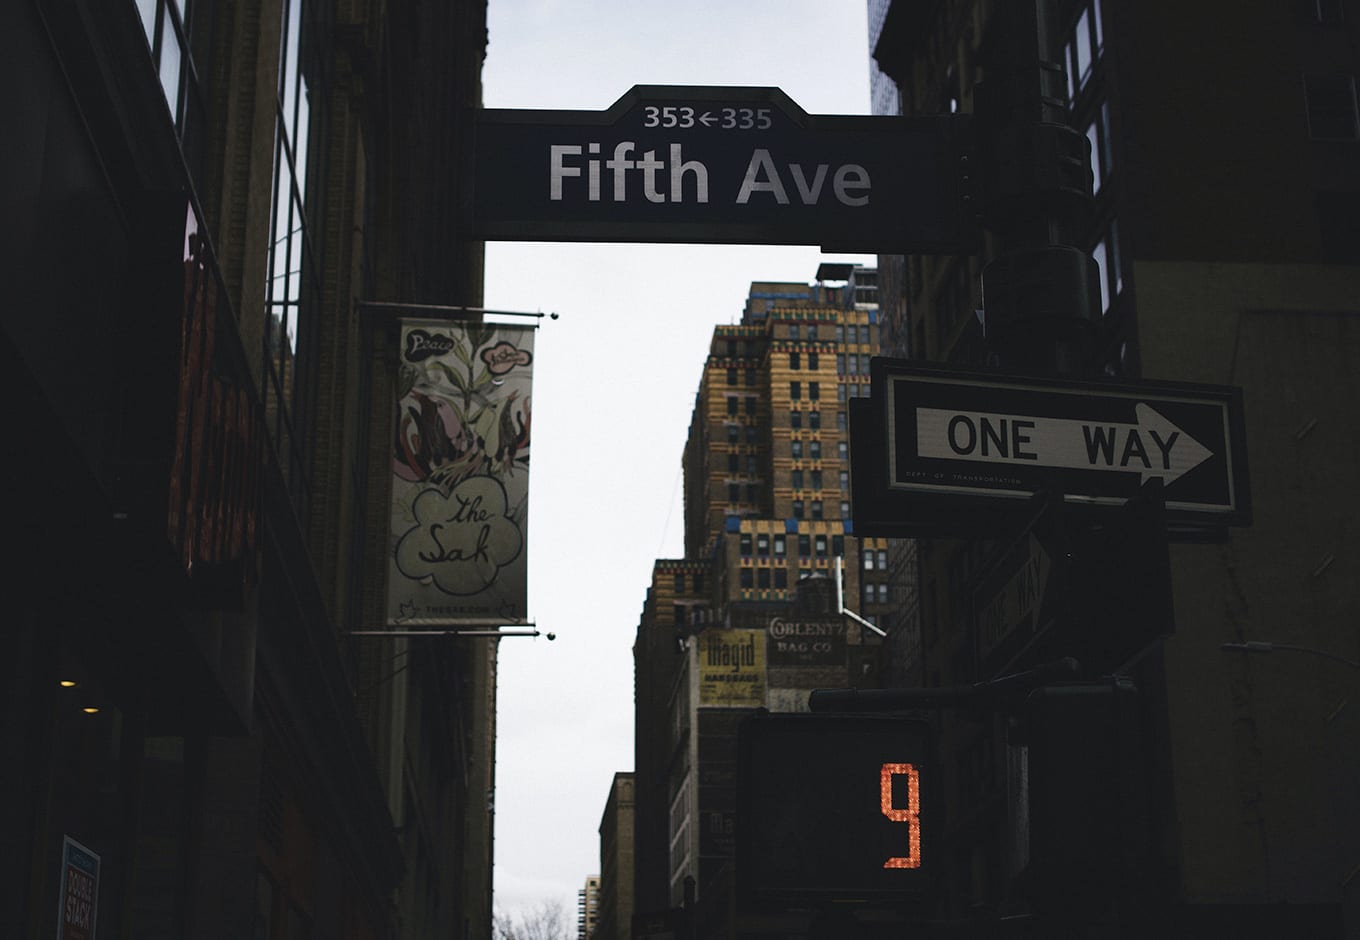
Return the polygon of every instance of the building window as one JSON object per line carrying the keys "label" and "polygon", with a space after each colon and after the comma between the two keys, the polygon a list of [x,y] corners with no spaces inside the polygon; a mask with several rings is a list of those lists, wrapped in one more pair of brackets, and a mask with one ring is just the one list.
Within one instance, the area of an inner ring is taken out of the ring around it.
{"label": "building window", "polygon": [[792,341],[797,341],[800,336],[800,328],[798,323],[790,323],[788,327],[788,338]]}
{"label": "building window", "polygon": [[819,382],[809,382],[808,387],[809,399],[814,401],[819,400],[820,395]]}
{"label": "building window", "polygon": [[833,334],[835,343],[839,344],[845,341],[845,331],[843,325],[837,324],[834,328]]}
{"label": "building window", "polygon": [[739,584],[741,588],[748,589],[753,588],[753,573],[751,568],[747,567],[743,567],[739,569]]}
{"label": "building window", "polygon": [[774,587],[777,589],[783,589],[787,588],[787,569],[781,567],[774,570]]}
{"label": "building window", "polygon": [[808,413],[809,427],[814,430],[818,430],[821,428],[820,411],[813,410]]}
{"label": "building window", "polygon": [[1313,22],[1324,25],[1336,25],[1345,22],[1344,0],[1311,0],[1308,4],[1310,17]]}
{"label": "building window", "polygon": [[685,625],[685,607],[680,604],[673,604],[673,625],[679,627]]}
{"label": "building window", "polygon": [[759,467],[757,456],[749,455],[746,458],[746,471],[748,475],[753,476],[757,475]]}
{"label": "building window", "polygon": [[734,386],[738,384],[738,370],[735,368],[730,368],[726,370],[726,384],[730,386]]}
{"label": "building window", "polygon": [[753,396],[745,397],[744,406],[745,414],[752,416],[756,415],[757,411],[757,399]]}
{"label": "building window", "polygon": [[1323,261],[1332,264],[1360,264],[1360,193],[1331,191],[1315,194]]}
{"label": "building window", "polygon": [[886,571],[888,568],[888,553],[886,549],[879,549],[877,552],[878,566],[880,570]]}
{"label": "building window", "polygon": [[752,534],[744,532],[739,534],[739,548],[741,556],[750,556],[752,551]]}
{"label": "building window", "polygon": [[848,492],[849,488],[849,472],[844,470],[838,472],[839,489],[842,491]]}
{"label": "building window", "polygon": [[776,558],[781,558],[785,557],[786,551],[786,537],[783,535],[774,535],[774,554]]}
{"label": "building window", "polygon": [[756,538],[757,555],[761,557],[768,557],[770,550],[770,537],[768,533],[759,533]]}
{"label": "building window", "polygon": [[732,444],[739,443],[740,437],[740,427],[736,424],[728,424],[726,427],[727,442]]}
{"label": "building window", "polygon": [[739,469],[739,456],[735,453],[730,453],[727,455],[728,469],[729,473],[736,474]]}
{"label": "building window", "polygon": [[851,517],[850,504],[848,501],[840,501],[840,515],[842,519],[848,519]]}
{"label": "building window", "polygon": [[1349,74],[1305,75],[1305,93],[1310,137],[1315,139],[1354,140],[1360,137],[1360,121],[1357,117],[1357,102],[1354,76]]}
{"label": "building window", "polygon": [[801,400],[801,383],[796,381],[789,384],[789,391],[790,399],[794,401]]}
{"label": "building window", "polygon": [[1097,195],[1110,175],[1113,165],[1113,158],[1110,137],[1110,115],[1108,102],[1102,102],[1098,114],[1086,130],[1086,136],[1090,145],[1090,165],[1092,173],[1092,192]]}
{"label": "building window", "polygon": [[686,583],[685,575],[682,573],[676,573],[674,576],[674,589],[675,593],[680,594],[685,593]]}
{"label": "building window", "polygon": [[733,397],[728,397],[726,400],[726,411],[729,416],[736,416],[739,412],[739,404],[737,398]]}
{"label": "building window", "polygon": [[810,459],[820,459],[822,455],[821,448],[821,442],[818,440],[813,440],[807,443]]}
{"label": "building window", "polygon": [[801,534],[798,537],[798,552],[800,557],[809,557],[811,552],[811,539],[809,535]]}
{"label": "building window", "polygon": [[877,585],[878,604],[887,604],[889,601],[889,585],[886,583],[881,583]]}
{"label": "building window", "polygon": [[827,557],[828,542],[826,535],[817,535],[814,541],[816,557],[821,558]]}
{"label": "building window", "polygon": [[1066,65],[1068,73],[1068,88],[1069,100],[1074,100],[1085,86],[1100,55],[1103,45],[1103,29],[1100,0],[1091,0],[1082,4],[1080,13],[1066,46]]}
{"label": "building window", "polygon": [[761,589],[766,589],[770,588],[771,578],[771,573],[769,568],[761,568],[756,570],[757,587]]}
{"label": "building window", "polygon": [[321,183],[319,168],[310,151],[312,110],[325,114],[325,91],[318,65],[326,58],[311,51],[324,24],[311,15],[303,19],[302,0],[282,3],[282,26],[271,211],[271,242],[267,257],[266,324],[264,347],[263,397],[270,432],[295,501],[303,502],[306,487],[303,445],[307,433],[302,420],[309,410],[306,348],[310,341],[312,311],[320,307],[319,269],[313,260],[316,250],[305,210]]}
{"label": "building window", "polygon": [[801,368],[800,359],[800,353],[796,351],[789,353],[789,368],[792,370],[798,370]]}
{"label": "building window", "polygon": [[807,326],[806,336],[809,341],[816,341],[817,337],[817,325],[814,323]]}
{"label": "building window", "polygon": [[799,469],[791,470],[791,486],[795,489],[803,489],[803,471]]}
{"label": "building window", "polygon": [[841,459],[848,459],[848,443],[844,441],[838,441],[838,454]]}
{"label": "building window", "polygon": [[793,518],[800,519],[804,518],[804,504],[803,500],[794,500],[792,504]]}
{"label": "building window", "polygon": [[837,415],[837,429],[843,431],[848,429],[847,413],[842,410],[838,410]]}
{"label": "building window", "polygon": [[823,504],[821,500],[813,500],[811,504],[811,517],[815,520],[819,520],[823,518]]}
{"label": "building window", "polygon": [[819,368],[819,358],[817,352],[809,352],[808,357],[808,368],[811,370],[815,370]]}
{"label": "building window", "polygon": [[869,571],[875,570],[875,558],[873,550],[865,550],[863,554],[862,562],[864,570]]}
{"label": "building window", "polygon": [[754,369],[747,369],[745,373],[745,384],[748,386],[753,386],[757,384],[757,371]]}
{"label": "building window", "polygon": [[875,587],[872,583],[865,582],[862,587],[863,603],[866,605],[874,603],[876,594]]}
{"label": "building window", "polygon": [[1106,234],[1092,250],[1092,257],[1096,262],[1100,275],[1101,309],[1102,314],[1108,314],[1112,303],[1122,288],[1122,273],[1120,267],[1120,261],[1117,223],[1112,222]]}
{"label": "building window", "polygon": [[845,552],[844,547],[844,535],[832,535],[832,554],[837,557],[843,557]]}
{"label": "building window", "polygon": [[795,439],[790,442],[790,451],[792,459],[801,459],[803,456],[803,442]]}
{"label": "building window", "polygon": [[734,503],[740,502],[740,486],[736,483],[728,483],[728,498],[729,502]]}
{"label": "building window", "polygon": [[823,475],[822,471],[817,469],[812,470],[810,475],[811,481],[811,487],[816,490],[820,490],[823,485]]}
{"label": "building window", "polygon": [[793,429],[801,429],[802,423],[802,413],[796,410],[790,412],[790,427]]}
{"label": "building window", "polygon": [[214,4],[202,2],[187,3],[180,0],[137,0],[137,6],[149,48],[186,161],[193,176],[198,179],[204,171],[207,106],[198,78],[207,63],[202,60],[208,46],[216,10]]}

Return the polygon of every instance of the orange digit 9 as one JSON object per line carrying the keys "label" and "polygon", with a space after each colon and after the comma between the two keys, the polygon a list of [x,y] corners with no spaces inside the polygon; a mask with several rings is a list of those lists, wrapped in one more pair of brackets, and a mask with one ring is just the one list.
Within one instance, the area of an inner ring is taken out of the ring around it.
{"label": "orange digit 9", "polygon": [[[882,866],[886,869],[915,869],[921,867],[919,775],[914,765],[907,763],[883,763],[880,770],[880,805],[882,814],[893,822],[904,822],[908,824],[908,855],[889,857]],[[905,808],[893,806],[893,776],[905,776],[907,780],[907,805]]]}

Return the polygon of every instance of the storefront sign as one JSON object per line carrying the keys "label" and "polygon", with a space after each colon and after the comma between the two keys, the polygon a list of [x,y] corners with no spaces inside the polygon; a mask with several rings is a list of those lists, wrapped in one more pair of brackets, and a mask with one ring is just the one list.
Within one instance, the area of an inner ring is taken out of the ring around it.
{"label": "storefront sign", "polygon": [[64,836],[63,841],[57,940],[94,940],[96,934],[100,857],[69,836]]}

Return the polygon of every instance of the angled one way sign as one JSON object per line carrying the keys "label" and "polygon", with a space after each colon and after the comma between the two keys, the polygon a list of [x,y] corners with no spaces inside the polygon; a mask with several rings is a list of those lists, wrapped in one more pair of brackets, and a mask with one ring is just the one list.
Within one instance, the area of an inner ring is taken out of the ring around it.
{"label": "angled one way sign", "polygon": [[[1161,481],[1168,520],[1180,526],[1222,527],[1249,523],[1250,511],[1240,390],[1229,387],[1143,381],[1115,382],[1028,378],[943,370],[901,360],[873,360],[873,405],[851,410],[853,458],[856,472],[856,529],[909,528],[921,518],[937,530],[948,515],[972,509],[1005,511],[1041,491],[1060,493],[1067,504],[1114,508],[1130,501],[1151,479]],[[860,451],[880,462],[878,471],[862,472]],[[876,435],[884,442],[876,447],[869,439]]]}

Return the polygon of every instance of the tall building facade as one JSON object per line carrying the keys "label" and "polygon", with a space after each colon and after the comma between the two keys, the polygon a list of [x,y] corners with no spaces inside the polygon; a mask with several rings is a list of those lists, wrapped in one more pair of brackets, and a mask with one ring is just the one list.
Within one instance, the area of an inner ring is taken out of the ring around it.
{"label": "tall building facade", "polygon": [[599,875],[587,876],[584,886],[578,890],[577,940],[590,940],[595,936],[600,914],[600,900],[601,880]]}
{"label": "tall building facade", "polygon": [[886,541],[857,539],[850,513],[847,402],[868,394],[868,361],[878,342],[875,271],[848,265],[823,265],[814,284],[753,282],[740,324],[716,327],[700,380],[684,456],[686,558],[656,561],[634,647],[636,676],[636,909],[643,914],[688,907],[693,929],[703,936],[724,936],[732,927],[737,739],[740,720],[757,709],[804,711],[813,688],[871,685],[877,680],[879,620],[896,602],[889,592]]}
{"label": "tall building facade", "polygon": [[635,829],[635,774],[620,772],[615,774],[599,827],[601,864],[599,916],[595,936],[601,940],[631,940],[632,929]]}
{"label": "tall building facade", "polygon": [[11,571],[0,717],[0,935],[168,938],[489,936],[495,649],[484,640],[391,641],[349,635],[381,624],[384,580],[395,351],[389,322],[364,312],[364,300],[479,305],[482,250],[459,229],[456,197],[469,112],[480,104],[485,2],[336,3],[331,0],[21,0],[0,10],[5,85],[0,190],[6,216],[0,355],[14,436],[35,459],[11,462],[11,491],[25,493],[3,536]]}
{"label": "tall building facade", "polygon": [[[1234,385],[1243,389],[1254,521],[1217,542],[1171,545],[1175,633],[1102,670],[1121,669],[1139,688],[1136,778],[1146,809],[1136,826],[1147,835],[1134,860],[1104,859],[1100,866],[1134,874],[1143,917],[1164,935],[1355,936],[1360,927],[1359,810],[1350,797],[1359,763],[1354,663],[1360,660],[1355,581],[1356,547],[1340,535],[1360,522],[1360,507],[1345,477],[1357,444],[1345,402],[1356,400],[1357,319],[1360,315],[1360,121],[1355,100],[1360,9],[1353,3],[1243,4],[1069,0],[1048,5],[1043,57],[1061,72],[1067,122],[1087,138],[1093,200],[1075,239],[1099,271],[1088,347],[1074,374]],[[1028,902],[1022,816],[1023,749],[1008,746],[1004,721],[966,723],[940,715],[953,754],[948,913],[1023,911]],[[974,110],[979,85],[998,72],[997,2],[893,0],[874,43],[876,65],[898,83],[904,115]],[[994,245],[989,239],[977,255],[908,258],[898,306],[884,322],[885,353],[985,369],[991,361],[980,277]],[[956,685],[981,680],[974,629],[975,579],[997,544],[937,539],[920,542],[919,635],[911,638],[899,684]],[[1272,656],[1240,651],[1250,642],[1276,645]],[[1126,898],[1108,917],[1133,917]]]}

